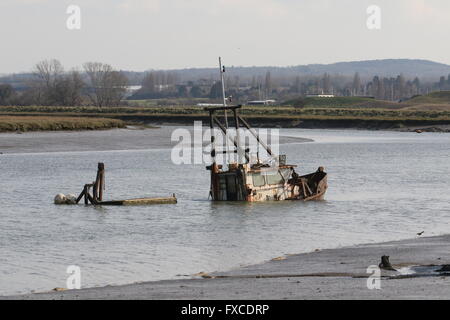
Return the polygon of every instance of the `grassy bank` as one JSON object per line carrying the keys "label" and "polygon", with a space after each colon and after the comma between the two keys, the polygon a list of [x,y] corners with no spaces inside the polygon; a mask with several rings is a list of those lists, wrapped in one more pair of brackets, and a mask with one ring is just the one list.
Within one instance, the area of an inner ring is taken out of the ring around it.
{"label": "grassy bank", "polygon": [[406,106],[408,104],[381,100],[377,100],[372,98],[362,97],[334,97],[330,98],[310,97],[300,98],[287,101],[282,105],[297,107],[312,108],[370,108],[393,109],[400,109]]}
{"label": "grassy bank", "polygon": [[[279,117],[284,118],[289,117],[293,118],[318,119],[354,119],[369,120],[373,119],[380,120],[450,120],[450,110],[422,110],[412,109],[408,108],[400,109],[360,108],[353,107],[343,108],[333,107],[297,108],[289,106],[245,106],[241,109],[240,113],[247,116],[258,116]],[[201,107],[194,106],[188,107],[106,107],[102,108],[92,107],[51,107],[30,106],[26,107],[0,107],[0,115],[45,115],[84,116],[90,117],[93,116],[119,117],[125,115],[134,115],[138,116],[151,115],[166,115],[183,116],[181,115],[193,116],[197,115],[201,116],[209,114]]]}
{"label": "grassy bank", "polygon": [[[450,92],[439,92],[414,98],[402,103],[383,101],[362,97],[304,98],[301,107],[297,106],[295,101],[278,106],[244,106],[239,112],[250,121],[253,126],[280,127],[332,128],[396,129],[405,127],[450,125]],[[149,106],[145,103],[139,106],[129,107],[68,107],[46,106],[30,106],[22,107],[16,106],[0,107],[0,116],[20,116],[59,117],[110,118],[138,124],[163,123],[191,124],[195,120],[208,121],[208,113],[203,107],[195,106]]]}
{"label": "grassy bank", "polygon": [[[286,106],[246,106],[241,109],[240,113],[250,118],[255,117],[267,117],[275,119],[285,119],[300,120],[304,119],[327,120],[350,120],[354,119],[363,120],[419,120],[423,121],[434,120],[450,121],[450,110],[433,110],[393,109],[365,108],[328,108],[324,107],[310,108],[297,108]],[[108,117],[119,118],[123,117],[170,116],[184,116],[191,118],[197,116],[205,116],[208,114],[202,107],[158,107],[144,108],[122,107],[107,108],[85,107],[0,107],[0,115],[31,116],[35,115],[44,116],[96,117]]]}
{"label": "grassy bank", "polygon": [[96,118],[74,117],[48,116],[0,116],[0,132],[13,132],[18,131],[22,132],[33,131],[47,131],[70,130],[95,130],[115,128],[121,128],[125,126],[125,124],[122,120],[114,119]]}

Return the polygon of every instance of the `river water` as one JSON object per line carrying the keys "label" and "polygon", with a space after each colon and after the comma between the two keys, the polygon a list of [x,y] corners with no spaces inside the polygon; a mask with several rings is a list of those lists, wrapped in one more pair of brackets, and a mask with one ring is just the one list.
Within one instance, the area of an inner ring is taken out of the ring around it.
{"label": "river water", "polygon": [[[315,142],[297,143],[294,138],[279,147],[291,163],[299,165],[298,173],[309,173],[324,165],[329,175],[329,188],[325,202],[229,203],[213,203],[208,201],[209,175],[204,165],[174,165],[170,160],[170,128],[166,127],[156,131],[106,131],[98,133],[32,133],[21,136],[1,134],[0,142],[0,164],[0,295],[44,291],[66,286],[68,265],[81,267],[82,287],[99,286],[165,279],[178,279],[200,272],[221,271],[261,262],[283,255],[358,244],[412,238],[424,230],[426,236],[450,233],[450,194],[448,185],[450,180],[450,135],[435,133],[420,134],[377,131],[281,129],[282,136],[310,138]],[[114,207],[56,206],[51,202],[56,193],[79,193],[83,185],[94,180],[97,162],[106,162],[106,193],[108,200],[144,196],[168,196],[175,192],[179,201],[177,205],[161,205],[146,207]],[[95,144],[95,137],[110,140],[110,150],[94,151],[54,151],[46,141],[62,141],[56,150],[62,150],[66,140],[72,141],[70,150],[78,139],[83,137]],[[128,134],[134,135],[126,145],[122,138]]]}

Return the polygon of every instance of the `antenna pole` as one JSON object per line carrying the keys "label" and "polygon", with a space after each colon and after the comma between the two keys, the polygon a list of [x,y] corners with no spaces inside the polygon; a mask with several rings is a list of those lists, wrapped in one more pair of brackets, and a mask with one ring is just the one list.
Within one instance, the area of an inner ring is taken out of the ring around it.
{"label": "antenna pole", "polygon": [[[223,106],[226,107],[227,105],[226,103],[225,90],[224,75],[225,71],[222,65],[221,57],[219,57],[219,64],[221,80],[222,88]],[[225,108],[224,112],[225,122],[225,127],[228,128],[227,110]]]}

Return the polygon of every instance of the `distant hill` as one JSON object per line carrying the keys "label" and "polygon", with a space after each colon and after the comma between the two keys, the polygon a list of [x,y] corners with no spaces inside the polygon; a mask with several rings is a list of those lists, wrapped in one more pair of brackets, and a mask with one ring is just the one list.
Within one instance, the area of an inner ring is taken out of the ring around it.
{"label": "distant hill", "polygon": [[[239,76],[241,79],[261,76],[264,77],[267,72],[271,72],[271,77],[319,76],[328,73],[332,75],[351,76],[358,72],[363,79],[371,78],[376,75],[383,77],[395,77],[401,73],[408,78],[418,77],[422,80],[429,80],[438,81],[440,76],[446,76],[450,74],[450,65],[435,62],[426,60],[400,59],[386,59],[384,60],[375,60],[344,62],[329,64],[316,64],[282,67],[276,67],[270,66],[264,67],[239,67],[227,65],[227,75],[231,77]],[[218,68],[192,68],[188,69],[169,70],[173,72],[177,73],[179,80],[186,81],[204,79],[218,79]],[[20,87],[26,79],[30,77],[30,74],[24,73],[0,77],[0,83],[11,83],[16,87]],[[129,79],[131,85],[136,85],[140,84],[144,76],[145,72],[137,72],[122,70]]]}
{"label": "distant hill", "polygon": [[313,65],[297,68],[305,72],[309,71],[320,74],[326,72],[330,73],[345,74],[349,75],[357,72],[362,76],[369,76],[371,77],[375,75],[386,76],[395,76],[402,74],[408,77],[414,77],[416,76],[424,78],[434,78],[450,74],[450,66],[432,61],[424,60],[396,59],[389,59],[385,60],[376,60],[347,62],[343,62],[327,65]]}
{"label": "distant hill", "polygon": [[[394,77],[401,74],[409,78],[418,77],[425,79],[435,79],[441,76],[450,74],[450,65],[435,62],[426,60],[398,59],[386,59],[384,60],[375,60],[344,62],[329,64],[318,64],[304,65],[285,67],[242,67],[228,66],[228,73],[234,76],[244,77],[255,76],[264,76],[268,70],[274,76],[289,76],[294,77],[298,75],[323,75],[324,73],[335,74],[346,76],[353,76],[357,71],[362,78],[377,76]],[[216,68],[202,68],[200,69],[189,69],[175,70],[182,79],[214,78],[218,76]]]}

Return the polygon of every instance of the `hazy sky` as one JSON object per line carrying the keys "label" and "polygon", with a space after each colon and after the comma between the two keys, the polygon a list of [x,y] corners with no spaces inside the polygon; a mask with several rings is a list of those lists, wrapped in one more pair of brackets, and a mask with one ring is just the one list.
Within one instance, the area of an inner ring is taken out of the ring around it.
{"label": "hazy sky", "polygon": [[[68,68],[78,66],[87,61],[98,61],[110,63],[117,68],[140,71],[150,69],[165,69],[216,66],[218,55],[224,56],[225,64],[238,66],[269,65],[283,66],[316,63],[330,63],[340,61],[391,58],[422,58],[450,64],[450,1],[444,0],[208,0],[0,0],[0,73],[27,71],[39,60],[56,57]],[[69,16],[66,12],[68,5],[78,5],[81,9],[81,30],[68,30],[65,23]],[[369,5],[378,5],[381,9],[381,30],[369,30],[366,25],[368,15],[366,11]]]}

